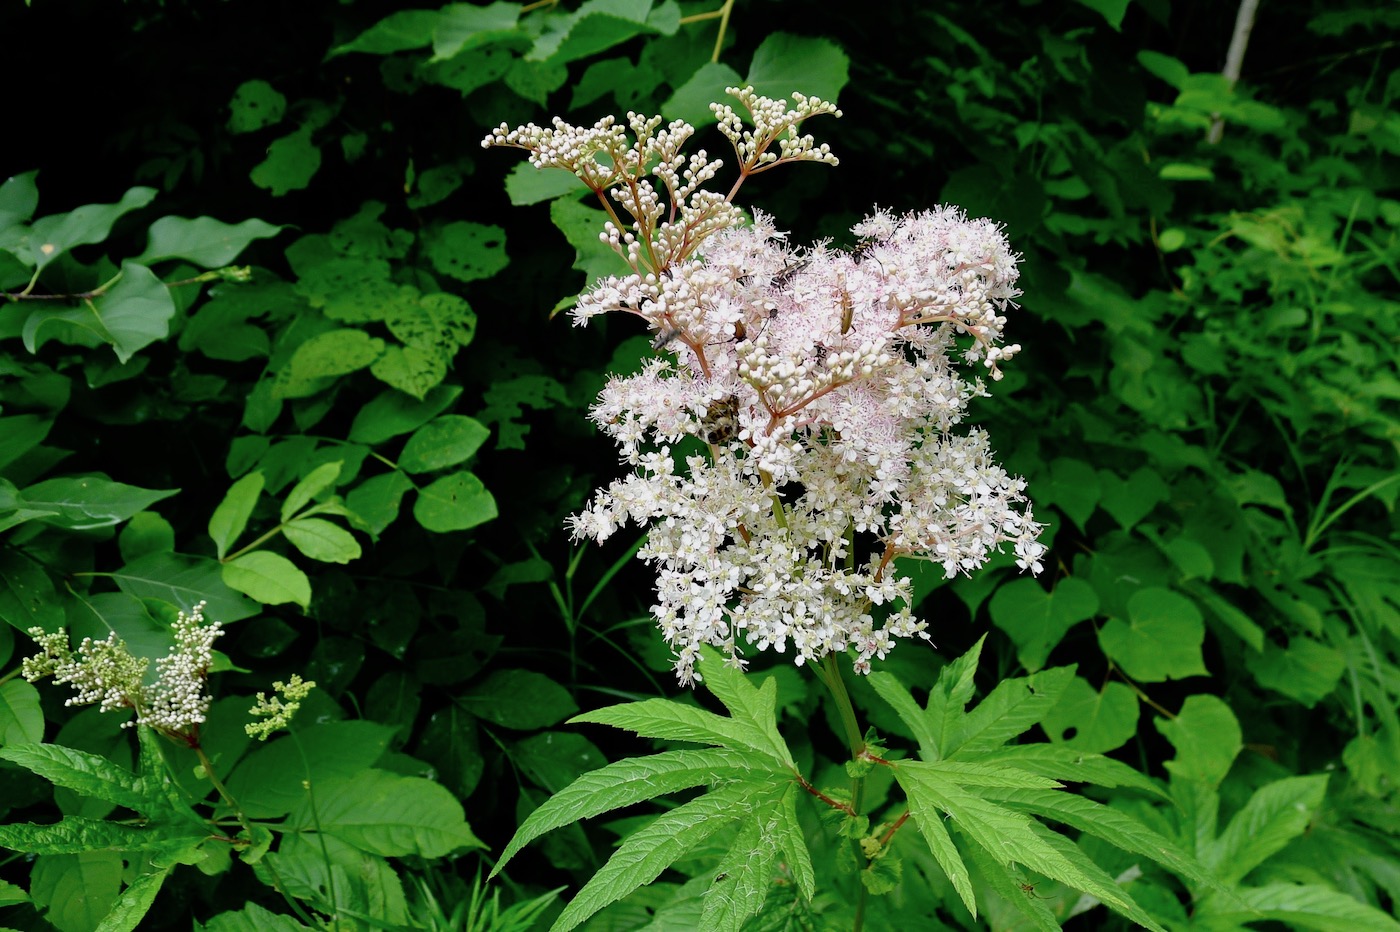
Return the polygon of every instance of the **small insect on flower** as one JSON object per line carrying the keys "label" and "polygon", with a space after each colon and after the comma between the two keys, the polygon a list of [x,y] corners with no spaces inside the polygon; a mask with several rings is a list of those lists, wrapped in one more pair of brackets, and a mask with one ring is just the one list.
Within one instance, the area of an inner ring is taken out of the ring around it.
{"label": "small insect on flower", "polygon": [[740,432],[738,396],[730,395],[711,402],[707,408],[705,416],[701,421],[701,436],[710,443],[718,445],[723,444],[734,438]]}
{"label": "small insect on flower", "polygon": [[653,340],[651,345],[653,350],[660,351],[668,346],[681,335],[681,329],[672,327],[663,327],[658,332]]}

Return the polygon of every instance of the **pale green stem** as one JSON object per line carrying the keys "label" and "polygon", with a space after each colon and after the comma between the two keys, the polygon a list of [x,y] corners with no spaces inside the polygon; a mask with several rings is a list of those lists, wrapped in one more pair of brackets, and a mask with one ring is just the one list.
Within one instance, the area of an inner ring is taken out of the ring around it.
{"label": "pale green stem", "polygon": [[[818,673],[833,697],[840,717],[853,760],[858,759],[865,749],[865,742],[855,714],[854,708],[843,680],[837,658],[834,654],[827,654],[817,666]],[[857,897],[852,932],[861,932],[867,895],[865,884],[857,877]],[[864,777],[851,777],[851,808],[859,816],[864,782]],[[852,838],[851,842],[857,865],[863,864],[865,857],[858,839]]]}

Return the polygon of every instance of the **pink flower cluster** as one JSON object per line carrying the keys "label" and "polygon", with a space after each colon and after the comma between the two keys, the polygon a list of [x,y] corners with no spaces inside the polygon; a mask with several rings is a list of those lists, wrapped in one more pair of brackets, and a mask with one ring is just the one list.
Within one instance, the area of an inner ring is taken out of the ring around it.
{"label": "pink flower cluster", "polygon": [[[901,215],[879,211],[853,228],[854,248],[793,247],[764,214],[746,223],[731,199],[746,176],[787,161],[836,159],[795,128],[809,116],[837,111],[819,99],[799,97],[792,111],[747,90],[735,92],[756,117],[754,131],[744,132],[728,107],[715,109],[739,161],[740,179],[722,200],[698,188],[721,165],[700,153],[685,162],[675,147],[694,131],[673,123],[657,143],[659,121],[628,117],[639,138],[626,149],[613,127],[499,130],[486,142],[529,148],[536,164],[561,164],[559,152],[617,217],[602,234],[632,264],[633,274],[599,280],[574,309],[577,323],[613,310],[641,316],[664,353],[635,375],[610,381],[591,414],[633,472],[600,490],[587,508],[569,520],[574,537],[604,541],[628,520],[651,530],[639,555],[657,567],[656,617],[684,684],[698,678],[694,666],[702,643],[718,647],[736,664],[745,646],[791,654],[797,665],[853,650],[855,668],[864,673],[901,638],[930,636],[909,608],[911,584],[894,557],[936,560],[948,576],[970,572],[1008,545],[1021,566],[1039,573],[1044,549],[1021,481],[997,464],[984,431],[958,429],[970,399],[986,393],[984,382],[958,365],[978,366],[994,380],[1020,346],[1003,342],[1005,314],[1016,296],[1017,260],[998,225],[949,207]],[[616,167],[655,166],[668,206],[645,179]]]}

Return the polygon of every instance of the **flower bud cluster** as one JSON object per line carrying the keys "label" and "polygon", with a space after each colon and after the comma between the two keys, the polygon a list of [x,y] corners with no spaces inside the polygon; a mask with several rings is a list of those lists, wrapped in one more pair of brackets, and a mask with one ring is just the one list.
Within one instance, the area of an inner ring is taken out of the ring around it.
{"label": "flower bud cluster", "polygon": [[[1044,549],[1021,481],[997,465],[985,432],[958,429],[970,400],[987,392],[981,379],[963,375],[957,362],[978,363],[995,380],[1020,347],[1003,342],[1006,313],[1016,297],[1017,262],[999,226],[947,206],[900,216],[880,210],[854,227],[855,249],[793,248],[765,214],[740,224],[736,211],[705,208],[665,225],[609,226],[604,236],[632,260],[633,274],[602,279],[578,301],[576,323],[613,310],[643,317],[666,355],[605,386],[591,415],[633,471],[598,491],[588,507],[568,520],[574,537],[603,541],[629,521],[650,529],[639,556],[657,567],[655,619],[675,655],[679,679],[691,683],[700,645],[718,646],[737,665],[744,647],[789,653],[799,666],[835,652],[853,652],[856,670],[866,672],[902,638],[930,636],[910,610],[911,584],[894,557],[934,559],[949,577],[970,572],[1008,546],[1021,567],[1039,573]],[[796,108],[736,90],[755,120],[749,131],[728,106],[715,105],[721,132],[733,143],[743,177],[785,160],[836,161],[795,126],[812,115],[838,112],[824,101],[795,95]],[[497,144],[556,143],[529,127],[492,136]],[[628,117],[635,131],[660,125]],[[688,190],[690,204],[706,203],[698,190]],[[672,123],[670,140],[690,135]]]}
{"label": "flower bud cluster", "polygon": [[213,658],[212,643],[223,631],[220,622],[205,624],[202,601],[188,615],[181,610],[172,628],[175,644],[170,653],[156,660],[157,675],[152,683],[146,681],[150,660],[134,656],[114,632],[101,641],[85,637],[74,653],[67,630],[62,628],[50,633],[36,627],[28,631],[43,652],[22,661],[21,675],[30,682],[52,674],[57,683],[71,685],[75,694],[65,703],[70,706],[97,703],[102,712],[125,708],[133,709],[137,715],[123,727],[145,724],[170,735],[188,734],[205,720],[211,701],[204,688]]}

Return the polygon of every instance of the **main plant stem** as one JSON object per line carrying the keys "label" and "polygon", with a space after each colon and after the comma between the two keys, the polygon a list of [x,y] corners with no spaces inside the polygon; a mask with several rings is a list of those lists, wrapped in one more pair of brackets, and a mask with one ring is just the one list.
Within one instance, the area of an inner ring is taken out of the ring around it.
{"label": "main plant stem", "polygon": [[[865,742],[855,714],[854,708],[843,680],[836,654],[827,654],[817,667],[819,674],[833,697],[853,760],[859,759],[865,750]],[[857,878],[857,894],[852,932],[862,932],[867,893],[864,882]],[[860,812],[865,777],[851,776],[851,811],[858,816]],[[858,867],[866,859],[858,838],[852,838],[850,842]]]}

